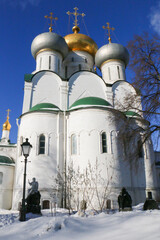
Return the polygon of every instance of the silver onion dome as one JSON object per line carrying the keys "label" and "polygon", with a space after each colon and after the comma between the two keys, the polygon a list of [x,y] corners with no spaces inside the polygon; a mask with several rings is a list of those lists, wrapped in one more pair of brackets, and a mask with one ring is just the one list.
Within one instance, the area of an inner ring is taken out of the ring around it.
{"label": "silver onion dome", "polygon": [[64,58],[67,55],[68,51],[68,46],[65,41],[64,38],[57,34],[52,32],[46,32],[41,34],[40,34],[33,39],[31,46],[31,52],[34,58],[35,58],[37,53],[41,50],[46,49],[46,50],[48,49],[57,51],[61,53]]}
{"label": "silver onion dome", "polygon": [[127,49],[123,46],[121,44],[113,43],[109,43],[109,44],[102,46],[97,52],[95,56],[95,64],[100,68],[103,63],[108,60],[115,59],[121,60],[125,63],[126,67],[129,61],[129,53]]}

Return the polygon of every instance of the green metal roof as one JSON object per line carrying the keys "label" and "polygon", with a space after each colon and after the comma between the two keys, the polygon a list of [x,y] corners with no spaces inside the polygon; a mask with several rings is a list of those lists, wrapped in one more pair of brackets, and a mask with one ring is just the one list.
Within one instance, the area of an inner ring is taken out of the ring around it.
{"label": "green metal roof", "polygon": [[0,154],[0,163],[14,164],[14,163],[13,159],[10,158],[6,156],[1,156]]}
{"label": "green metal roof", "polygon": [[38,104],[34,106],[29,110],[30,112],[34,111],[38,111],[53,110],[59,110],[59,109],[56,105],[49,103],[42,103]]}
{"label": "green metal roof", "polygon": [[27,82],[31,82],[32,80],[32,78],[34,74],[25,74],[24,76],[24,80]]}
{"label": "green metal roof", "polygon": [[130,117],[134,116],[137,117],[141,117],[138,113],[131,111],[127,111],[123,113],[127,116],[132,116]]}
{"label": "green metal roof", "polygon": [[103,106],[107,107],[112,105],[105,100],[101,98],[95,97],[85,97],[87,98],[82,98],[74,102],[70,107],[70,109],[81,105],[81,106],[84,105],[101,106]]}

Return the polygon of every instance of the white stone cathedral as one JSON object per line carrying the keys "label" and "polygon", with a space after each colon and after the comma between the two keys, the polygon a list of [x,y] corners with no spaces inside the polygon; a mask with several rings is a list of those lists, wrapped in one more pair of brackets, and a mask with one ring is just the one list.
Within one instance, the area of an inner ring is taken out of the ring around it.
{"label": "white stone cathedral", "polygon": [[[57,170],[64,176],[69,166],[81,175],[88,170],[88,176],[97,175],[99,179],[91,186],[98,189],[100,198],[104,198],[104,207],[118,208],[117,198],[123,186],[130,193],[134,205],[144,201],[150,192],[155,200],[159,200],[160,183],[156,183],[158,179],[155,164],[155,156],[151,140],[147,140],[143,145],[141,151],[138,151],[138,160],[126,159],[124,147],[124,142],[120,133],[127,130],[125,122],[129,122],[134,129],[138,126],[145,128],[148,124],[137,109],[141,109],[140,97],[132,85],[126,81],[125,70],[129,61],[129,54],[126,48],[120,44],[114,43],[109,39],[109,43],[98,49],[97,45],[89,36],[79,33],[79,28],[76,24],[73,28],[73,33],[63,37],[51,31],[40,34],[34,38],[31,47],[31,51],[36,63],[36,69],[30,74],[25,74],[23,108],[18,128],[17,144],[11,144],[9,140],[10,125],[9,120],[9,113],[3,127],[2,136],[0,144],[0,208],[9,209],[17,209],[22,196],[24,165],[24,157],[21,150],[21,144],[28,138],[33,147],[28,158],[26,188],[30,187],[27,182],[34,178],[38,181],[42,208],[49,208],[52,201]],[[92,192],[92,204],[88,200],[86,193],[88,187],[81,184],[77,174],[78,190],[73,190],[78,203],[76,207],[84,199],[87,203],[88,209],[93,204],[95,208],[99,208],[96,191]],[[134,107],[121,111],[125,109],[127,96],[135,96]],[[143,136],[143,132],[131,142],[131,148],[136,149]],[[57,206],[62,207],[63,192],[57,196]],[[97,74],[96,67],[98,67],[101,74]],[[102,192],[106,189],[105,196]]]}

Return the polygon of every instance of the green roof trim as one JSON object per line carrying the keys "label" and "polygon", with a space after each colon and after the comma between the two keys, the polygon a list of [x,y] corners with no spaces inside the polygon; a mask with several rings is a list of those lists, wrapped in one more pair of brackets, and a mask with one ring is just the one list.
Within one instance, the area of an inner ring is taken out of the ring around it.
{"label": "green roof trim", "polygon": [[104,99],[96,97],[85,97],[87,98],[82,98],[74,102],[70,107],[70,109],[81,105],[85,105],[98,106],[103,106],[107,107],[112,105]]}
{"label": "green roof trim", "polygon": [[134,116],[137,117],[141,117],[138,113],[131,111],[127,111],[123,113],[127,116],[132,116],[130,117]]}
{"label": "green roof trim", "polygon": [[24,81],[29,82],[33,81],[32,80],[32,78],[34,74],[25,74],[24,77]]}
{"label": "green roof trim", "polygon": [[4,163],[5,165],[5,163],[9,164],[13,164],[16,162],[12,161],[14,160],[6,156],[0,156],[0,163]]}
{"label": "green roof trim", "polygon": [[49,111],[47,110],[52,111],[56,110],[56,111],[60,109],[55,105],[50,103],[41,103],[39,104],[38,104],[32,107],[29,111],[29,112],[36,111]]}

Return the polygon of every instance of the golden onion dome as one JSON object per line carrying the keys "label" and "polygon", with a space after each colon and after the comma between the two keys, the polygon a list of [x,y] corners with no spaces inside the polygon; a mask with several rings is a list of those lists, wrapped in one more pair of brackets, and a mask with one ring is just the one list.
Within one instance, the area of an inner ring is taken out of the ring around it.
{"label": "golden onion dome", "polygon": [[92,55],[93,56],[95,56],[96,52],[97,52],[98,48],[97,44],[88,36],[83,34],[79,34],[80,28],[77,26],[75,26],[72,28],[73,34],[66,35],[64,38],[68,46],[70,51],[85,51]]}
{"label": "golden onion dome", "polygon": [[9,122],[9,117],[7,115],[7,120],[6,121],[3,125],[3,130],[5,130],[10,131],[11,127],[11,124]]}

